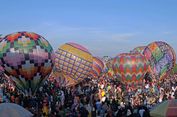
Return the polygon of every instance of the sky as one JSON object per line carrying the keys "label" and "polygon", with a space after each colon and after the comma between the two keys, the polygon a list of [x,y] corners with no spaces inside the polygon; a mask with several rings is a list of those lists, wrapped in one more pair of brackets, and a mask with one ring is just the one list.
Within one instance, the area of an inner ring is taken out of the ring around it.
{"label": "sky", "polygon": [[152,42],[157,41],[165,41],[174,48],[175,52],[177,52],[177,0],[0,0],[0,34],[5,35],[20,31],[25,31],[34,32],[41,35],[48,40],[55,50],[60,46],[65,43],[70,42],[74,42],[82,45],[88,49],[94,56],[109,56],[113,57],[120,53],[128,52],[134,48],[138,46],[145,46]]}

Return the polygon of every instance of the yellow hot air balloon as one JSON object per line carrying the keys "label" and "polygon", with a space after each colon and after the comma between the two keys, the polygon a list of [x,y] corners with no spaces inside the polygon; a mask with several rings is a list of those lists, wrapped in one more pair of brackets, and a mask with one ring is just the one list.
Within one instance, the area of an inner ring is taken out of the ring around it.
{"label": "yellow hot air balloon", "polygon": [[60,46],[56,52],[55,56],[55,66],[58,72],[59,71],[60,71],[67,75],[73,79],[77,81],[82,79],[82,80],[88,77],[92,68],[93,58],[91,53],[84,47],[78,44],[74,43],[66,43],[61,46]]}

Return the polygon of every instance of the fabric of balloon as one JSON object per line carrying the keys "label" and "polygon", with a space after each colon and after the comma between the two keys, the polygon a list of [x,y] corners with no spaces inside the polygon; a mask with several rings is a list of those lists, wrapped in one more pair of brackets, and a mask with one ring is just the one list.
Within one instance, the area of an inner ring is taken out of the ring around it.
{"label": "fabric of balloon", "polygon": [[47,40],[46,40],[41,36],[35,33],[27,32],[19,32],[11,34],[10,34],[4,37],[0,42],[0,64],[3,68],[4,69],[4,73],[12,79],[15,83],[18,89],[19,89],[25,93],[29,93],[34,94],[37,89],[44,80],[45,80],[52,70],[53,66],[53,62],[54,56],[53,49]]}
{"label": "fabric of balloon", "polygon": [[77,81],[80,80],[82,80],[88,77],[92,68],[92,66],[93,58],[91,54],[87,49],[80,45],[75,43],[68,43],[64,44],[60,47],[58,49],[55,54],[55,66],[58,71],[61,71],[67,75],[68,75],[72,78]]}
{"label": "fabric of balloon", "polygon": [[149,62],[152,70],[154,74],[158,79],[162,79],[172,70],[175,65],[176,61],[176,56],[174,51],[172,47],[166,43],[161,41],[156,41],[158,42],[153,42],[148,45],[145,49],[143,53]]}

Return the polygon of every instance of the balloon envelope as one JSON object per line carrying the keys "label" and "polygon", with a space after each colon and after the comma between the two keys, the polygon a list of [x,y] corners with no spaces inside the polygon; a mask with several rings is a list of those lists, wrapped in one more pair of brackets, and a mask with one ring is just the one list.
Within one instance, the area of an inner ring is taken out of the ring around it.
{"label": "balloon envelope", "polygon": [[90,74],[91,69],[92,71],[92,66],[93,58],[91,54],[87,49],[80,45],[75,43],[66,43],[59,47],[57,51],[56,50],[55,65],[56,69],[68,75],[75,80],[78,81],[78,79],[83,79],[87,78]]}
{"label": "balloon envelope", "polygon": [[171,69],[173,69],[174,66],[176,62],[176,56],[174,51],[172,47],[166,43],[161,41],[155,41],[157,42],[153,42],[148,45],[145,49],[143,53],[149,62],[152,70],[155,75],[156,76],[158,77],[156,78],[163,79],[165,75],[166,76]]}
{"label": "balloon envelope", "polygon": [[100,76],[100,75],[102,72],[104,68],[104,64],[102,60],[101,59],[97,57],[93,57],[93,63],[91,72],[91,76],[95,78],[99,76]]}
{"label": "balloon envelope", "polygon": [[54,77],[59,85],[59,86],[64,87],[73,86],[77,84],[77,82],[69,76],[61,72],[58,72],[56,71],[52,73],[51,76]]}
{"label": "balloon envelope", "polygon": [[113,63],[113,70],[116,76],[121,79],[121,81],[125,84],[137,84],[141,83],[144,76],[147,71],[147,63],[145,57],[143,56],[139,53],[122,53],[124,54],[120,54],[114,58]]}
{"label": "balloon envelope", "polygon": [[35,33],[27,32],[18,32],[5,36],[0,42],[0,64],[3,68],[5,70],[4,73],[12,79],[15,83],[18,89],[22,90],[23,92],[30,93],[35,93],[35,92],[39,86],[47,77],[50,73],[53,67],[53,50],[51,46],[47,40],[46,40],[41,36]]}
{"label": "balloon envelope", "polygon": [[133,53],[139,53],[143,54],[144,50],[146,47],[147,46],[139,46],[135,48],[130,52]]}

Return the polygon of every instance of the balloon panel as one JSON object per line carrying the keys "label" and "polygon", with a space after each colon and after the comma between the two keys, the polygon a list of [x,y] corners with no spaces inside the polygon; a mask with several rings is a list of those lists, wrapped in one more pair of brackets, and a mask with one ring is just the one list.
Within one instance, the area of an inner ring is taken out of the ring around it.
{"label": "balloon panel", "polygon": [[57,83],[59,83],[59,86],[64,87],[73,86],[77,84],[75,80],[70,77],[70,76],[65,74],[61,72],[53,72],[52,76],[57,80]]}
{"label": "balloon panel", "polygon": [[164,42],[159,41],[151,43],[145,48],[145,49],[143,53],[146,57],[147,59],[150,63],[151,68],[153,72],[157,77],[161,79],[174,67],[176,59],[176,56],[174,51],[172,47],[171,46]]}
{"label": "balloon panel", "polygon": [[76,80],[79,78],[83,79],[87,77],[88,77],[89,74],[92,68],[92,63],[93,59],[92,55],[88,52],[88,50],[81,46],[77,44],[71,43],[67,43],[63,45],[56,51],[56,59],[55,57],[56,68],[61,71],[68,75],[72,78]]}
{"label": "balloon panel", "polygon": [[32,89],[32,92],[34,92],[38,86],[50,73],[52,69],[53,65],[53,50],[50,44],[41,36],[35,33],[25,32],[16,32],[18,33],[11,34],[4,37],[0,42],[0,63],[1,65],[4,69],[6,74],[10,76],[19,88],[23,90],[23,91],[27,89],[27,90]]}
{"label": "balloon panel", "polygon": [[97,77],[102,73],[104,66],[104,64],[102,60],[97,57],[93,57],[93,63],[91,73],[92,78],[93,77]]}
{"label": "balloon panel", "polygon": [[147,62],[144,56],[138,53],[123,53],[125,54],[120,54],[116,57],[114,58],[113,63],[113,70],[115,74],[118,78],[121,78],[122,82],[126,84],[137,83],[141,81],[143,79],[144,75],[147,71],[148,67]]}
{"label": "balloon panel", "polygon": [[146,46],[140,46],[135,48],[130,52],[133,53],[139,53],[143,54],[143,52]]}

